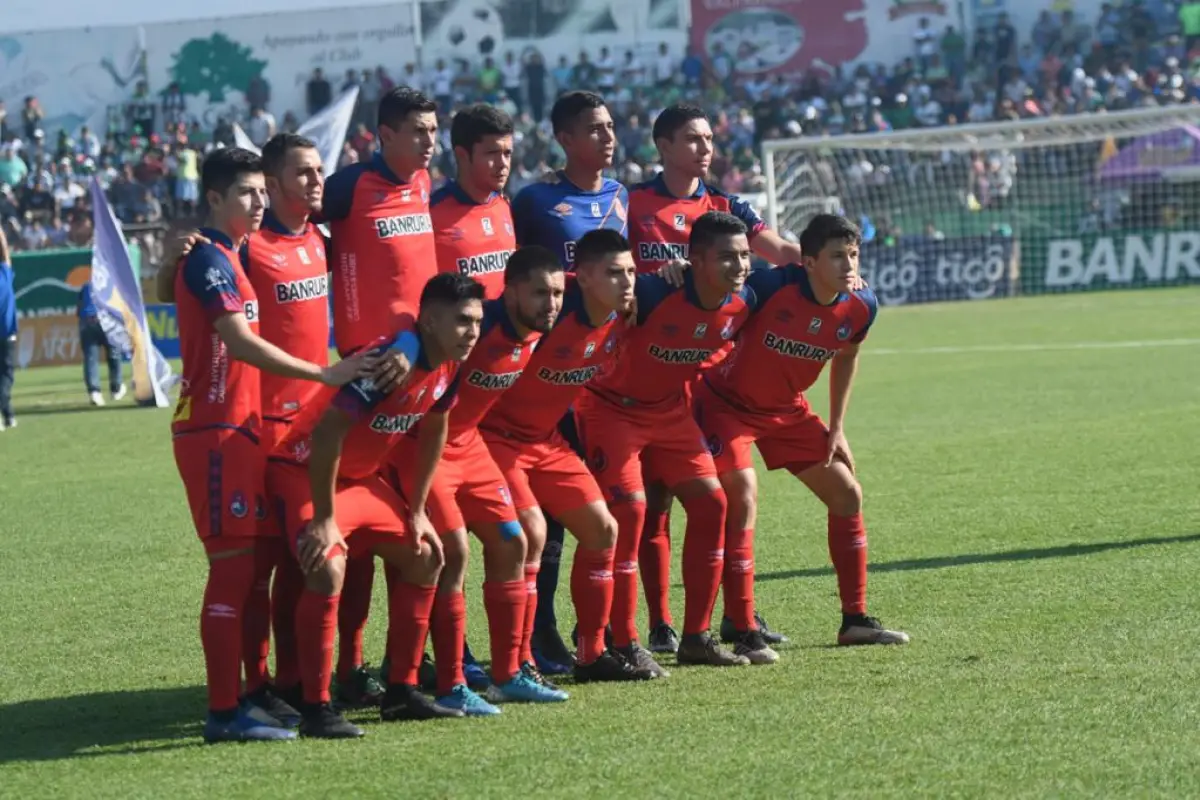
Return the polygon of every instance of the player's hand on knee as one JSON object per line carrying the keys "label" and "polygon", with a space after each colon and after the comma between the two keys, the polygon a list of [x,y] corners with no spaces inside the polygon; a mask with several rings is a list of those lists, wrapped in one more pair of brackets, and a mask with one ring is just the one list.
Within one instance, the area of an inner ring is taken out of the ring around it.
{"label": "player's hand on knee", "polygon": [[334,520],[312,521],[299,539],[297,557],[302,570],[306,575],[310,575],[321,569],[336,548],[346,549],[346,544]]}
{"label": "player's hand on knee", "polygon": [[690,264],[687,260],[679,259],[674,259],[660,267],[657,274],[675,288],[679,288],[684,285],[685,273],[690,268]]}
{"label": "player's hand on knee", "polygon": [[831,467],[836,459],[845,463],[850,470],[851,474],[855,474],[855,465],[853,456],[844,433],[840,430],[832,430],[829,435],[827,456],[825,462],[825,467]]}
{"label": "player's hand on knee", "polygon": [[439,568],[445,564],[445,555],[442,542],[435,529],[424,510],[419,510],[412,513],[410,517],[410,523],[413,536],[414,549],[419,556],[427,545],[430,549],[434,560]]}
{"label": "player's hand on knee", "polygon": [[385,393],[390,393],[399,387],[407,377],[411,368],[408,358],[405,354],[393,349],[387,349],[382,355],[373,373],[370,377],[379,391]]}

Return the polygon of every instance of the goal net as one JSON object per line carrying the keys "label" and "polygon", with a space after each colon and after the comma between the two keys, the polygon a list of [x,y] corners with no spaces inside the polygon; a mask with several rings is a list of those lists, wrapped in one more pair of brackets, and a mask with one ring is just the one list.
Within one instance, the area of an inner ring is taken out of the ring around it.
{"label": "goal net", "polygon": [[769,223],[778,230],[798,234],[816,213],[843,213],[864,227],[861,269],[882,302],[892,304],[970,299],[1099,288],[1200,283],[1200,105],[1182,105],[998,123],[985,123],[871,134],[772,140],[763,143]]}

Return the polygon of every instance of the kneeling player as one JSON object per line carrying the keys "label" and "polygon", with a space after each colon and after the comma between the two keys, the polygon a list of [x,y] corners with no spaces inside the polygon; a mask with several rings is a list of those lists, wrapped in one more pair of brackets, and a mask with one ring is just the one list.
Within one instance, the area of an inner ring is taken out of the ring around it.
{"label": "kneeling player", "polygon": [[[443,559],[440,543],[424,510],[444,441],[445,417],[455,401],[458,369],[480,335],[482,287],[468,278],[443,273],[430,280],[422,292],[417,333],[400,334],[395,346],[411,348],[412,371],[402,388],[386,396],[364,379],[338,392],[315,425],[297,423],[279,447],[268,474],[272,495],[284,508],[285,531],[306,575],[306,586],[297,611],[297,636],[304,697],[302,735],[336,738],[362,736],[362,731],[331,709],[329,689],[338,603],[348,555],[378,555],[396,570],[398,583],[389,594],[388,684],[380,710],[383,721],[463,715],[461,711],[439,707],[417,690],[417,676]],[[415,462],[405,466],[416,473],[411,494],[405,499],[377,475],[394,446],[421,418],[440,419],[441,425],[422,426]]]}
{"label": "kneeling player", "polygon": [[[707,375],[693,397],[694,412],[715,459],[728,502],[723,586],[726,617],[733,622],[737,651],[759,664],[777,660],[755,625],[753,541],[758,488],[750,448],[756,443],[768,469],[788,469],[828,507],[828,545],[838,582],[843,614],[838,644],[907,644],[907,634],[887,630],[866,612],[867,551],[866,532],[861,511],[861,488],[855,477],[853,460],[843,430],[860,344],[865,338],[878,309],[871,289],[854,289],[860,239],[859,231],[850,221],[835,215],[817,215],[800,237],[805,263],[755,272],[747,282],[758,297],[759,309],[743,329],[731,357]],[[829,428],[810,408],[803,393],[814,384],[827,362],[831,362]]]}

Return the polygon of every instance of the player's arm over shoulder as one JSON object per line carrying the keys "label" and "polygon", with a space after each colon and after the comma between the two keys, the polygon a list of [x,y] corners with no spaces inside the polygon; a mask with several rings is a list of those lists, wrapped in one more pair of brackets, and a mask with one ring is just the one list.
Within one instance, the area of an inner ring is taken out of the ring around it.
{"label": "player's arm over shoulder", "polygon": [[180,266],[184,288],[200,302],[211,320],[230,314],[244,314],[244,302],[238,287],[236,270],[225,253],[212,244],[200,243],[195,246]]}

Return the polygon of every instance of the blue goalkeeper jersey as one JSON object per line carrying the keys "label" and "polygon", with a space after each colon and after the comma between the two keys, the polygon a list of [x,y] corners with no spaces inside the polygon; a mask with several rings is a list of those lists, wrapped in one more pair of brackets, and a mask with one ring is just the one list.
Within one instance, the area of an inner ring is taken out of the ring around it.
{"label": "blue goalkeeper jersey", "polygon": [[571,183],[560,170],[552,178],[527,186],[518,193],[512,203],[512,213],[518,246],[537,245],[545,247],[558,255],[567,270],[573,270],[575,258],[575,242],[589,231],[604,228],[616,230],[627,236],[628,190],[617,181],[605,178],[599,192],[586,191]]}

